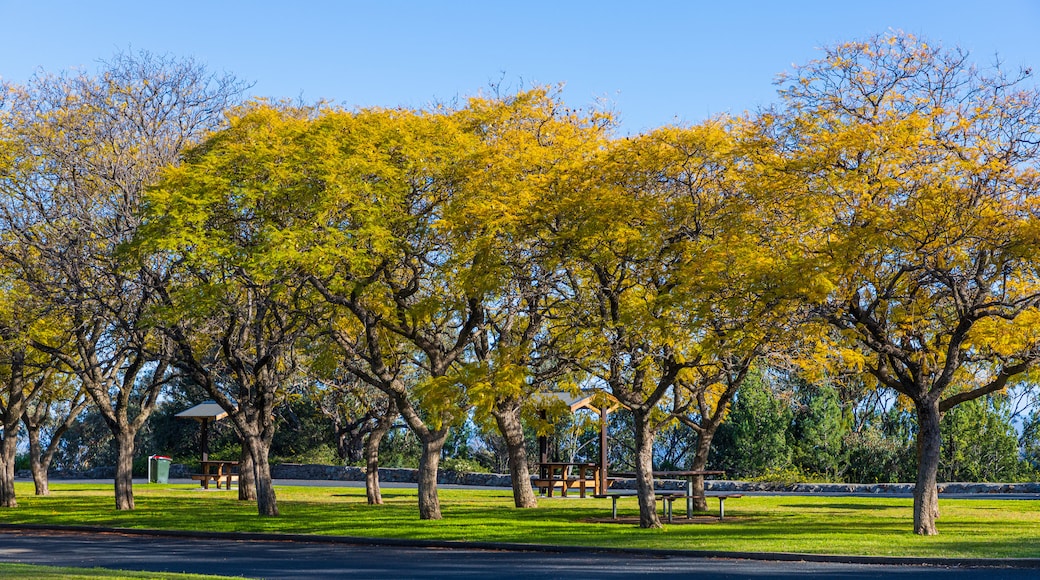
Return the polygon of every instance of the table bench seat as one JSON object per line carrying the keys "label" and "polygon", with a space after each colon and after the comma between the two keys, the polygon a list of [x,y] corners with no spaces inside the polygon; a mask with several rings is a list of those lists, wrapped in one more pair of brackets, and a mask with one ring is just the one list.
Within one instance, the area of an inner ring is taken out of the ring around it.
{"label": "table bench seat", "polygon": [[[723,520],[725,516],[725,510],[724,506],[727,499],[738,499],[744,496],[741,494],[705,494],[705,498],[715,498],[719,499],[719,521]],[[662,498],[666,505],[666,514],[669,524],[673,521],[673,504],[676,499],[687,499],[690,497],[684,493],[680,495],[672,495]]]}
{"label": "table bench seat", "polygon": [[[615,490],[604,493],[596,494],[592,497],[599,498],[610,498],[612,501],[612,519],[617,519],[617,503],[619,498],[638,497],[638,492],[635,490]],[[655,493],[655,501],[664,501],[665,498],[676,496],[684,496],[684,493],[680,491],[670,492],[666,490],[662,490]],[[663,502],[662,507],[665,507]]]}
{"label": "table bench seat", "polygon": [[[673,520],[673,504],[675,500],[691,498],[683,491],[676,491],[660,490],[655,493],[655,501],[662,501],[662,507],[666,514],[667,519],[670,524]],[[639,493],[635,490],[618,490],[607,493],[596,494],[592,497],[599,498],[612,498],[612,519],[617,519],[617,502],[619,498],[630,497],[637,497]],[[720,503],[719,519],[723,520],[725,515],[724,504],[727,499],[737,499],[743,497],[742,494],[706,494],[705,498],[718,498]]]}
{"label": "table bench seat", "polygon": [[586,491],[590,490],[594,493],[599,492],[599,467],[595,463],[573,462],[543,462],[538,465],[538,475],[532,478],[532,486],[547,493],[548,497],[552,497],[554,488],[560,487],[562,497],[566,497],[568,490],[579,488],[581,498],[586,498]]}
{"label": "table bench seat", "polygon": [[233,482],[238,484],[238,474],[214,474],[216,473],[206,474],[197,473],[189,475],[192,480],[201,481],[202,487],[208,489],[210,482],[215,482],[217,489],[221,489],[222,481],[228,490]]}
{"label": "table bench seat", "polygon": [[579,489],[580,497],[586,497],[586,490],[594,490],[596,486],[596,481],[591,478],[568,477],[564,479],[558,478],[532,478],[532,486],[539,489],[546,489],[548,497],[552,497],[554,488],[559,487],[561,490],[561,496],[566,497],[567,491],[575,488]]}

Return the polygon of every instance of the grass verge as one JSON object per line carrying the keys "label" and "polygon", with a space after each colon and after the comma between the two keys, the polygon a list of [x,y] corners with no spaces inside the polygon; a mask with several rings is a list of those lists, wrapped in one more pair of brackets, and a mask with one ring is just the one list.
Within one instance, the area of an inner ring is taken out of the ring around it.
{"label": "grass verge", "polygon": [[[236,491],[201,491],[196,485],[135,485],[136,510],[127,513],[114,510],[112,485],[52,484],[52,496],[33,497],[31,484],[17,483],[18,508],[0,510],[0,523],[99,526],[123,528],[311,534],[426,540],[472,541],[581,546],[724,551],[777,552],[914,557],[993,558],[1040,558],[1040,502],[1019,500],[940,500],[939,537],[922,537],[912,534],[912,499],[871,497],[751,496],[727,502],[727,519],[684,525],[667,525],[661,530],[643,530],[632,524],[603,523],[610,513],[610,500],[540,498],[538,509],[520,510],[513,508],[510,490],[441,490],[442,521],[419,521],[415,489],[384,489],[385,506],[367,506],[363,489],[343,487],[277,487],[281,517],[257,517],[254,503],[237,501]],[[637,516],[634,499],[619,502],[620,516]]]}
{"label": "grass verge", "polygon": [[0,563],[0,578],[7,580],[114,580],[137,579],[162,580],[228,580],[228,577],[158,572],[144,572],[111,570],[100,568],[84,569],[80,568],[55,567],[18,564]]}

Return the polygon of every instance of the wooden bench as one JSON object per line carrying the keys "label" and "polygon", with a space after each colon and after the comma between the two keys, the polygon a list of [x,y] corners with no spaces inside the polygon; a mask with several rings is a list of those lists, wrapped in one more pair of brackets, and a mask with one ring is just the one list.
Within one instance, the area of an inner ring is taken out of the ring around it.
{"label": "wooden bench", "polygon": [[553,497],[554,488],[560,487],[562,497],[566,497],[568,491],[577,488],[581,498],[585,498],[588,489],[595,493],[599,492],[598,465],[587,463],[553,462],[539,464],[539,476],[532,479],[532,486],[547,493],[548,497]]}
{"label": "wooden bench", "polygon": [[226,485],[226,489],[230,489],[232,482],[238,483],[238,475],[237,471],[238,465],[238,461],[208,460],[200,462],[202,473],[191,474],[191,479],[199,481],[204,489],[209,489],[209,483],[212,481],[216,483],[217,489],[220,489],[222,482]]}
{"label": "wooden bench", "polygon": [[580,498],[585,498],[587,490],[595,490],[597,484],[595,480],[587,478],[569,477],[565,479],[556,478],[548,479],[536,478],[532,479],[532,486],[540,490],[545,489],[549,498],[553,497],[553,489],[559,487],[561,491],[561,496],[566,498],[568,490],[579,489]]}
{"label": "wooden bench", "polygon": [[566,482],[560,479],[532,478],[532,486],[540,491],[545,490],[549,498],[553,496],[553,488],[558,486],[561,487],[561,491],[565,493],[566,487]]}
{"label": "wooden bench", "polygon": [[222,480],[226,484],[226,488],[229,490],[232,482],[237,484],[238,480],[238,474],[191,474],[190,477],[193,480],[200,481],[203,488],[208,489],[211,481],[216,483],[217,489],[221,489],[221,484]]}
{"label": "wooden bench", "polygon": [[[673,504],[675,500],[683,499],[684,500],[688,498],[685,491],[676,491],[660,490],[655,495],[655,501],[662,501],[662,507],[669,523],[673,523]],[[619,498],[628,497],[637,497],[639,493],[635,490],[619,490],[611,492],[593,495],[594,498],[612,498],[612,519],[617,519],[617,502]],[[704,497],[719,498],[720,504],[719,520],[723,520],[725,515],[724,508],[725,499],[737,499],[742,497],[742,494],[711,494]]]}

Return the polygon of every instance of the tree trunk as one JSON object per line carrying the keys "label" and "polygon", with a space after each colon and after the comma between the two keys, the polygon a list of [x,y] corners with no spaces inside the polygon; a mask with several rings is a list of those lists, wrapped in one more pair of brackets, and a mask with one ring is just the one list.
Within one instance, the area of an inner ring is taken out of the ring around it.
{"label": "tree trunk", "polygon": [[[365,444],[363,441],[360,446],[358,444],[359,437],[356,437],[357,434],[349,428],[345,427],[336,427],[337,453],[339,458],[349,463],[353,463],[363,459],[365,454]],[[366,436],[364,441],[368,441]]]}
{"label": "tree trunk", "polygon": [[25,358],[25,350],[19,349],[13,353],[9,363],[9,376],[4,387],[4,398],[2,408],[2,434],[0,434],[0,507],[12,508],[17,506],[14,484],[15,478],[15,463],[17,451],[18,436],[21,418],[27,402],[25,396],[26,382],[23,374]]}
{"label": "tree trunk", "polygon": [[258,514],[262,516],[278,516],[279,512],[268,458],[270,445],[259,436],[249,436],[247,440],[253,463],[255,475],[255,485]]}
{"label": "tree trunk", "polygon": [[917,419],[919,428],[917,439],[918,465],[917,478],[914,493],[914,533],[921,535],[937,535],[936,521],[939,515],[937,488],[937,474],[940,460],[941,442],[940,423],[941,415],[936,402],[925,402],[916,404]]}
{"label": "tree trunk", "polygon": [[381,493],[379,474],[379,448],[382,440],[391,427],[398,414],[392,404],[389,410],[377,422],[375,428],[371,431],[366,439],[364,447],[364,453],[366,464],[366,492],[368,505],[383,505]]}
{"label": "tree trunk", "polygon": [[520,406],[515,403],[503,409],[496,409],[493,413],[500,431],[506,443],[508,454],[509,469],[511,477],[515,508],[537,508],[537,500],[532,487],[528,464],[524,434],[520,418]]}
{"label": "tree trunk", "polygon": [[256,483],[255,466],[248,446],[243,441],[240,455],[239,468],[238,497],[239,501],[257,501]]}
{"label": "tree trunk", "polygon": [[370,505],[382,505],[383,501],[381,493],[379,474],[379,445],[384,433],[379,433],[374,431],[369,434],[365,444],[366,476],[365,480],[367,503]]}
{"label": "tree trunk", "polygon": [[40,441],[40,431],[39,427],[33,427],[26,424],[28,433],[30,466],[34,482],[36,496],[45,496],[49,495],[48,465],[44,460],[44,453]]}
{"label": "tree trunk", "polygon": [[[698,434],[697,446],[693,460],[690,466],[691,471],[700,471],[706,468],[707,462],[712,440],[715,433],[715,429],[706,429]],[[694,498],[693,505],[695,511],[706,511],[707,509],[704,486],[704,476],[694,476],[692,481]]]}
{"label": "tree trunk", "polygon": [[441,452],[446,442],[449,432],[448,427],[438,430],[430,430],[421,439],[423,445],[418,472],[419,515],[421,520],[438,520],[442,519],[437,489],[438,470]]}
{"label": "tree trunk", "polygon": [[15,475],[15,462],[17,450],[17,422],[14,429],[5,428],[0,448],[0,507],[12,508],[17,506],[14,487]]}
{"label": "tree trunk", "polygon": [[653,452],[654,433],[647,413],[633,410],[636,453],[636,478],[641,528],[661,528],[662,524],[656,511],[655,493],[653,478]]}
{"label": "tree trunk", "polygon": [[133,472],[134,435],[129,429],[124,428],[116,434],[117,450],[115,480],[115,499],[116,509],[121,511],[132,510],[135,508],[132,483]]}
{"label": "tree trunk", "polygon": [[[30,463],[36,496],[49,496],[49,485],[48,474],[49,468],[65,434],[88,404],[89,398],[85,391],[78,391],[71,400],[69,409],[61,419],[52,416],[50,412],[52,400],[48,399],[41,400],[38,398],[33,401],[33,406],[23,409],[22,420],[28,434]],[[48,443],[45,447],[41,442],[42,425],[48,418],[56,420],[57,424],[51,431]]]}

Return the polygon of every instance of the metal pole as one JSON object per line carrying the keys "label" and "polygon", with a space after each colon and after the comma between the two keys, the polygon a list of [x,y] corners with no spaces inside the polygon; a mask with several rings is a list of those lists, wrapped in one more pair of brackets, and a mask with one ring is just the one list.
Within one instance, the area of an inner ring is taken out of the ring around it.
{"label": "metal pole", "polygon": [[[548,443],[547,436],[543,435],[538,436],[539,458],[539,479],[546,479],[548,476],[545,465],[548,461]],[[547,421],[547,414],[545,410],[540,410],[539,415],[543,421]]]}
{"label": "metal pole", "polygon": [[686,492],[687,518],[693,518],[694,498],[693,496],[694,492],[694,476],[689,474],[686,478]]}
{"label": "metal pole", "polygon": [[608,465],[607,442],[607,418],[609,411],[607,407],[603,405],[600,409],[600,477],[598,493],[602,494],[606,492],[608,484]]}
{"label": "metal pole", "polygon": [[201,421],[201,456],[203,462],[208,461],[208,456],[209,452],[208,445],[208,419],[204,418]]}

